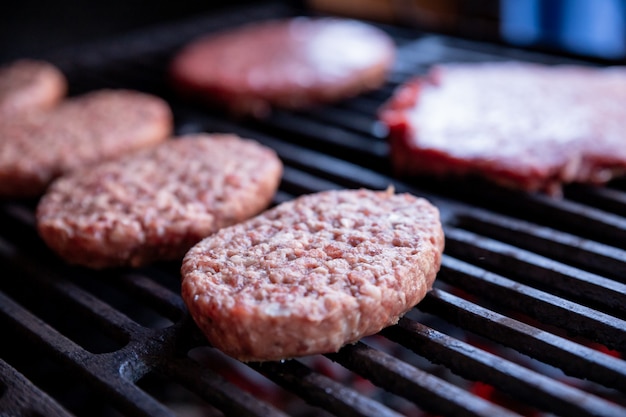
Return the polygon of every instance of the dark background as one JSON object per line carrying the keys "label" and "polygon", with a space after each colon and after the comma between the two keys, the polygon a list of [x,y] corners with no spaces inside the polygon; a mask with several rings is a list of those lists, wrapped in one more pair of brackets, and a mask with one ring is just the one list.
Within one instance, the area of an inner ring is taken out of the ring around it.
{"label": "dark background", "polygon": [[172,21],[209,13],[217,9],[259,2],[245,1],[176,0],[108,0],[104,1],[64,0],[51,1],[39,0],[11,0],[0,7],[0,62],[20,57],[35,57],[48,51],[91,41],[105,39],[109,36],[159,24],[166,21]]}

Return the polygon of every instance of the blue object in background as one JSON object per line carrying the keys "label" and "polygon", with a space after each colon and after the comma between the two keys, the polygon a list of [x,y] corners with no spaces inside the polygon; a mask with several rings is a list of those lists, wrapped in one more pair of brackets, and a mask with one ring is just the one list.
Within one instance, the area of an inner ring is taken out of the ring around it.
{"label": "blue object in background", "polygon": [[623,59],[626,55],[626,2],[622,0],[501,0],[501,32],[504,39],[512,44],[523,45],[542,45],[559,48],[579,54],[594,56],[610,59]]}

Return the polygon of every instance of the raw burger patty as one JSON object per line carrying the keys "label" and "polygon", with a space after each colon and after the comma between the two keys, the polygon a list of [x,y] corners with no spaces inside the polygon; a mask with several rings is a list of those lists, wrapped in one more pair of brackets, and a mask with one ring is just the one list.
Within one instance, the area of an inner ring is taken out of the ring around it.
{"label": "raw burger patty", "polygon": [[275,207],[246,222],[224,229],[194,246],[185,256],[182,266],[182,296],[196,322],[212,345],[235,358],[246,361],[276,360],[304,355],[336,351],[342,346],[374,333],[394,323],[425,296],[439,270],[444,241],[438,210],[425,200],[411,195],[365,190],[341,190],[308,195]]}
{"label": "raw burger patty", "polygon": [[13,117],[28,112],[46,110],[56,106],[64,97],[67,91],[67,83],[63,74],[54,66],[46,62],[27,59],[22,59],[0,67],[0,124],[6,117]]}
{"label": "raw burger patty", "polygon": [[539,190],[558,195],[564,183],[579,182],[601,184],[624,172],[626,167],[626,69],[617,67],[602,69],[573,66],[544,66],[527,63],[452,64],[435,67],[427,76],[417,79],[400,88],[382,110],[381,118],[388,125],[393,165],[400,174],[478,175],[503,185],[531,191]]}
{"label": "raw burger patty", "polygon": [[366,24],[346,19],[313,19],[300,17],[284,20],[251,24],[223,33],[208,35],[191,43],[176,56],[171,65],[171,75],[176,88],[186,94],[224,105],[234,113],[264,116],[272,106],[291,108],[301,108],[324,102],[342,99],[380,86],[384,81],[386,73],[394,58],[395,46],[391,38],[380,30]]}
{"label": "raw burger patty", "polygon": [[0,196],[20,197],[41,195],[52,179],[71,170],[162,142],[170,136],[172,129],[172,115],[169,106],[158,97],[128,90],[100,90],[79,97],[68,99],[51,111],[0,124]]}
{"label": "raw burger patty", "polygon": [[45,242],[68,262],[96,268],[127,265],[138,266],[158,260],[180,260],[192,245],[221,228],[241,221],[258,213],[270,203],[278,186],[282,172],[282,164],[273,151],[253,141],[241,139],[235,136],[198,134],[171,140],[152,148],[67,175],[55,181],[43,197],[37,209],[38,230]]}

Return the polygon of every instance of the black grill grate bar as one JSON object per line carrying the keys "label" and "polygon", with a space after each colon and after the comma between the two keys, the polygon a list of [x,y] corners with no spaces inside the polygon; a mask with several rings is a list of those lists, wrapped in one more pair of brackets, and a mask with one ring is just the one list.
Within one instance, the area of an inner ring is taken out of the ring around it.
{"label": "black grill grate bar", "polygon": [[383,130],[381,124],[373,119],[370,114],[362,114],[345,108],[337,107],[327,107],[315,109],[305,115],[306,117],[323,123],[327,125],[335,125],[345,127],[351,131],[363,135],[384,140],[385,130]]}
{"label": "black grill grate bar", "polygon": [[437,279],[458,287],[471,294],[485,298],[508,309],[514,309],[538,320],[545,324],[555,325],[576,335],[581,335],[617,351],[626,352],[626,321],[517,282],[462,261],[451,257],[446,254],[443,258],[442,267]]}
{"label": "black grill grate bar", "polygon": [[247,417],[283,417],[287,415],[269,404],[259,400],[252,394],[237,387],[220,375],[195,361],[185,357],[173,357],[171,358],[163,358],[155,369],[172,378],[183,385],[190,391],[196,394],[212,405],[228,415]]}
{"label": "black grill grate bar", "polygon": [[131,319],[108,304],[60,276],[47,270],[43,264],[34,265],[23,262],[18,265],[23,274],[23,279],[32,281],[40,290],[45,289],[58,298],[59,302],[68,303],[74,306],[82,314],[87,315],[113,338],[125,342],[134,335],[143,334],[144,328]]}
{"label": "black grill grate bar", "polygon": [[[612,416],[623,416],[626,410],[603,399],[596,397],[493,354],[429,328],[414,321],[404,318],[399,325],[385,330],[385,335],[436,362],[443,364],[461,376],[486,382],[529,404],[563,415]],[[436,295],[440,290],[433,290]]]}
{"label": "black grill grate bar", "polygon": [[462,198],[474,205],[481,207],[488,207],[489,210],[502,212],[513,216],[542,224],[558,230],[575,231],[577,235],[620,248],[626,248],[626,218],[588,205],[565,199],[559,199],[540,194],[532,194],[522,193],[495,187],[463,187],[453,185],[450,189],[458,198]]}
{"label": "black grill grate bar", "polygon": [[[128,360],[124,359],[123,351],[115,352],[115,355],[94,355],[84,350],[9,298],[0,292],[0,314],[2,314],[30,340],[36,340],[39,347],[79,376],[100,392],[104,393],[116,403],[119,407],[129,411],[134,416],[164,416],[171,417],[172,415],[165,407],[136,387],[133,383],[122,377],[121,367],[128,365]],[[130,343],[125,349],[130,352],[129,358],[137,357],[132,353],[138,349]]]}
{"label": "black grill grate bar", "polygon": [[354,156],[365,157],[369,160],[377,159],[386,160],[388,156],[388,145],[386,141],[376,140],[368,135],[354,133],[348,129],[331,125],[302,115],[280,111],[274,111],[269,119],[265,121],[262,126],[256,126],[259,130],[271,128],[280,136],[293,135],[294,139],[309,146],[323,149],[327,152],[332,152],[334,148],[338,151],[350,152],[354,155],[342,155],[346,157]]}
{"label": "black grill grate bar", "polygon": [[187,310],[179,294],[157,283],[154,279],[160,272],[150,267],[145,273],[134,272],[121,274],[117,280],[109,280],[115,283],[119,283],[126,293],[132,295],[134,299],[141,300],[158,312],[162,314],[173,322],[180,320],[186,314]]}
{"label": "black grill grate bar", "polygon": [[293,360],[282,362],[250,363],[249,366],[266,376],[286,389],[296,394],[311,404],[321,407],[337,415],[348,416],[360,416],[397,417],[401,415],[378,402],[362,395],[340,383],[312,370],[300,362]]}
{"label": "black grill grate bar", "polygon": [[582,238],[573,234],[556,230],[539,224],[501,215],[476,208],[459,214],[456,218],[456,226],[512,244],[520,246],[538,253],[594,271],[605,274],[616,280],[625,281],[626,273],[626,251],[591,240]]}
{"label": "black grill grate bar", "polygon": [[129,411],[133,415],[146,417],[151,416],[173,416],[172,412],[138,387],[133,383],[152,370],[162,368],[182,382],[191,390],[196,392],[215,405],[239,415],[262,417],[267,416],[283,416],[283,413],[235,387],[206,369],[200,370],[196,362],[172,358],[174,349],[184,342],[180,337],[190,332],[184,328],[185,322],[160,331],[153,331],[136,326],[129,343],[119,350],[103,354],[91,354],[22,308],[0,292],[0,311],[23,332],[27,332],[26,337],[38,339],[37,345],[48,355],[55,358],[93,386],[96,391],[107,393],[119,408]]}
{"label": "black grill grate bar", "polygon": [[[275,150],[286,165],[301,169],[317,176],[345,186],[361,186],[376,189],[384,189],[397,181],[388,176],[382,175],[370,169],[318,150],[302,147],[299,135],[294,135],[292,141],[298,143],[291,143],[275,135],[264,133],[242,125],[214,117],[204,116],[199,127],[209,132],[233,132],[243,137],[253,138],[263,144]],[[362,138],[363,142],[360,146],[368,148],[372,141]],[[342,146],[342,142],[329,137],[325,140],[333,141],[337,146]],[[351,150],[342,148],[341,153],[347,155]]]}
{"label": "black grill grate bar", "polygon": [[452,256],[478,263],[481,267],[504,271],[520,282],[533,283],[542,287],[549,288],[551,292],[557,293],[583,301],[590,302],[596,306],[606,308],[626,317],[626,284],[621,283],[595,274],[587,272],[514,246],[491,239],[469,231],[448,227],[446,231],[446,239],[447,253]]}
{"label": "black grill grate bar", "polygon": [[3,410],[2,415],[7,416],[19,415],[30,416],[63,417],[71,417],[72,415],[44,392],[35,385],[27,378],[16,370],[0,358],[0,384],[5,386],[4,390],[0,389],[0,410]]}
{"label": "black grill grate bar", "polygon": [[381,104],[381,100],[377,98],[373,98],[365,95],[355,98],[346,100],[342,102],[337,104],[337,107],[342,108],[368,115],[374,115],[379,109]]}
{"label": "black grill grate bar", "polygon": [[392,392],[418,404],[430,412],[453,416],[518,416],[518,414],[491,403],[437,377],[412,366],[388,354],[370,347],[358,341],[357,344],[344,346],[339,352],[325,355],[332,360]]}
{"label": "black grill grate bar", "polygon": [[[541,212],[536,214],[542,215],[552,220],[562,220],[568,229],[584,232],[590,236],[611,237],[610,241],[619,247],[625,247],[626,237],[626,218],[622,216],[617,215],[586,205],[567,200],[559,200],[542,195],[535,195],[525,200],[531,202],[536,199],[541,202]],[[532,205],[531,209],[539,207]]]}
{"label": "black grill grate bar", "polygon": [[325,190],[338,189],[342,188],[339,184],[320,178],[319,177],[304,171],[299,170],[285,165],[283,172],[283,176],[281,184],[282,189],[296,195],[312,192],[309,190]]}
{"label": "black grill grate bar", "polygon": [[[611,388],[626,390],[626,362],[592,348],[580,344],[480,306],[472,302],[439,289],[435,289],[419,305],[419,309],[445,319],[457,326],[528,355],[533,358],[561,369],[568,375],[590,380]],[[411,321],[411,327],[420,341],[420,345],[432,346],[429,351],[428,357],[439,362],[444,361],[446,355],[441,353],[439,349],[449,349],[447,336],[433,337],[433,341],[425,340],[433,335],[431,331],[425,331],[425,326]],[[400,338],[398,329],[392,328],[388,331],[393,333],[395,338]],[[426,355],[423,351],[424,347],[420,347],[419,354]],[[388,330],[382,333],[387,335]]]}

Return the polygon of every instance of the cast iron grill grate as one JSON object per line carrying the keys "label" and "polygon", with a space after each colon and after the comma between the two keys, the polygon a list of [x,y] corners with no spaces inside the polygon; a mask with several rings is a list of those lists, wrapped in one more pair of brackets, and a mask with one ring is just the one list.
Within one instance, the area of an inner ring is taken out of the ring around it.
{"label": "cast iron grill grate", "polygon": [[97,271],[68,266],[54,257],[38,238],[34,226],[34,201],[5,201],[0,204],[0,268],[0,318],[3,340],[0,344],[0,415],[47,416],[91,415],[114,416],[214,416],[346,415],[369,416],[473,415],[482,416],[531,415],[626,416],[626,216],[626,182],[617,180],[603,188],[569,187],[563,200],[516,193],[477,183],[422,180],[403,182],[390,177],[384,131],[374,118],[377,109],[399,83],[437,62],[518,59],[557,63],[562,58],[387,27],[399,46],[399,58],[386,86],[376,92],[309,112],[276,112],[266,121],[237,120],[178,100],[164,82],[166,62],[176,48],[194,36],[249,21],[296,13],[285,6],[265,5],[219,14],[131,35],[86,48],[65,51],[49,57],[67,73],[74,93],[105,87],[137,88],[168,98],[175,112],[178,133],[225,131],[253,138],[277,150],[286,167],[276,203],[304,193],[343,187],[394,188],[427,197],[441,209],[446,231],[446,254],[434,291],[398,324],[337,353],[281,362],[239,364],[210,348],[188,316],[179,296],[178,263],[163,263],[144,268]]}

